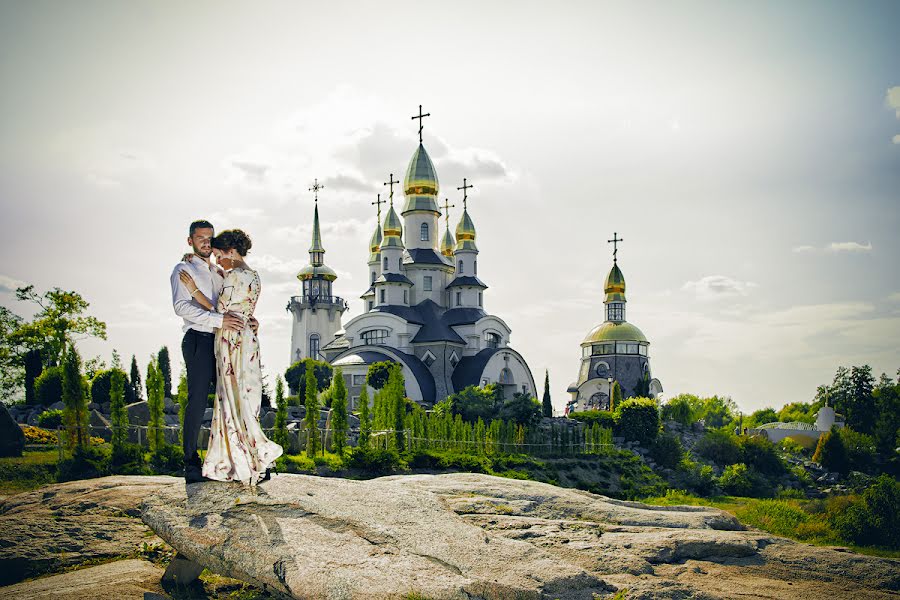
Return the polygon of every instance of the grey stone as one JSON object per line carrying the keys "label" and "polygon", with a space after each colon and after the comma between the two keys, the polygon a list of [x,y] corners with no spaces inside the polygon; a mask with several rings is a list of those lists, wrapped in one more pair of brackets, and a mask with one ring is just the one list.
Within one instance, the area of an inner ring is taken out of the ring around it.
{"label": "grey stone", "polygon": [[149,409],[147,401],[140,401],[127,405],[126,408],[128,412],[129,424],[134,425],[146,426],[149,422],[150,416]]}
{"label": "grey stone", "polygon": [[97,409],[92,409],[89,414],[89,423],[91,427],[96,428],[110,428],[110,423]]}
{"label": "grey stone", "polygon": [[211,422],[213,414],[213,409],[211,408],[206,408],[204,414],[203,421],[206,422]]}
{"label": "grey stone", "polygon": [[172,399],[168,397],[164,399],[164,412],[168,414],[178,414],[178,404],[173,401]]}
{"label": "grey stone", "polygon": [[100,410],[100,404],[99,404],[95,402],[90,402],[87,407],[89,411]]}
{"label": "grey stone", "polygon": [[198,579],[204,568],[180,554],[176,554],[166,569],[162,579],[162,584],[167,587],[170,586],[185,586],[189,585]]}
{"label": "grey stone", "polygon": [[0,402],[0,456],[21,456],[25,445],[25,439],[23,431],[17,422],[12,417],[4,404]]}
{"label": "grey stone", "polygon": [[111,412],[111,402],[105,402],[101,404],[100,412],[108,416]]}
{"label": "grey stone", "polygon": [[180,417],[176,414],[165,414],[163,415],[166,426],[180,426]]}
{"label": "grey stone", "polygon": [[274,412],[267,412],[260,420],[261,426],[265,429],[269,429],[273,428],[275,423],[276,413]]}
{"label": "grey stone", "polygon": [[56,600],[62,598],[69,600],[116,600],[151,597],[167,598],[160,584],[160,578],[163,572],[161,568],[147,561],[134,559],[127,559],[21,583],[0,589],[0,597],[18,600]]}
{"label": "grey stone", "polygon": [[49,410],[62,410],[66,407],[62,401],[58,401],[49,406],[49,407],[46,408]]}

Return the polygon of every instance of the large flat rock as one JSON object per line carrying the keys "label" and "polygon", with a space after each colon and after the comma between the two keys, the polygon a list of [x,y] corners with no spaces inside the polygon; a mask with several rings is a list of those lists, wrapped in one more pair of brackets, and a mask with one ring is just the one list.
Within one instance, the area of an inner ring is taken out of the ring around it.
{"label": "large flat rock", "polygon": [[146,593],[156,594],[163,598],[165,593],[160,584],[163,569],[147,561],[131,559],[109,563],[0,588],[0,597],[19,600],[136,600],[144,598]]}
{"label": "large flat rock", "polygon": [[142,519],[161,537],[187,557],[217,573],[248,582],[293,598],[401,598],[413,593],[430,599],[527,598],[588,599],[627,587],[629,600],[644,598],[820,598],[825,595],[885,598],[898,587],[899,562],[856,555],[798,544],[756,531],[744,531],[734,518],[718,510],[700,507],[654,507],[535,482],[460,473],[456,474],[393,476],[361,481],[301,475],[278,475],[253,493],[240,485],[214,482],[164,487],[142,504]]}
{"label": "large flat rock", "polygon": [[91,560],[104,559],[130,555],[140,548],[143,542],[156,543],[162,542],[140,520],[140,504],[145,497],[162,488],[184,480],[165,476],[112,476],[101,478],[56,484],[8,497],[0,501],[0,585],[15,583],[29,577],[56,571]]}

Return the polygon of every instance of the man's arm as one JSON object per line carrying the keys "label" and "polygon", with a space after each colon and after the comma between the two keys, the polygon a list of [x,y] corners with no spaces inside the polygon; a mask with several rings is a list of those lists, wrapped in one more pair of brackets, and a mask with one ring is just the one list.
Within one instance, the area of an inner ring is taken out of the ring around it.
{"label": "man's arm", "polygon": [[212,328],[221,328],[223,324],[223,315],[214,311],[210,311],[192,302],[191,296],[184,285],[180,282],[179,273],[184,265],[178,265],[173,271],[170,277],[170,282],[172,290],[172,299],[174,311],[177,315],[193,323]]}

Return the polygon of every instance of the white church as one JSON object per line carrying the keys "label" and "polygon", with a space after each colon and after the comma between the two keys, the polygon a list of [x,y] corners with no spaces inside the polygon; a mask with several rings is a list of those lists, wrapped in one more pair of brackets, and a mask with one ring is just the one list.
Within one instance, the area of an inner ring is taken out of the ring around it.
{"label": "white church", "polygon": [[387,360],[402,365],[407,397],[428,406],[470,385],[499,384],[508,399],[516,392],[537,396],[535,381],[525,359],[510,346],[511,328],[499,317],[484,311],[486,285],[478,276],[478,254],[476,229],[467,209],[467,191],[473,187],[463,180],[463,213],[452,235],[447,212],[443,236],[439,222],[442,213],[437,203],[439,188],[437,173],[422,143],[421,110],[420,106],[419,144],[408,165],[402,188],[405,198],[400,214],[395,210],[393,187],[400,182],[390,176],[388,211],[382,222],[380,197],[377,203],[379,219],[370,241],[367,265],[369,288],[362,294],[363,312],[342,325],[342,315],[349,309],[346,301],[334,294],[335,271],[325,265],[317,203],[315,211],[309,264],[299,272],[303,294],[291,298],[286,309],[292,314],[291,363],[310,357],[343,369],[354,410],[370,364]]}

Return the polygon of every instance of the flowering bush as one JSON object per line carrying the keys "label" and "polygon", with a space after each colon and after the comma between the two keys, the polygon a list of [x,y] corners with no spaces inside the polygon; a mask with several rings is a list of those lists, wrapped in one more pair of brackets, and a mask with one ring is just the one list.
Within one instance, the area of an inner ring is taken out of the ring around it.
{"label": "flowering bush", "polygon": [[33,426],[24,426],[23,431],[25,438],[26,444],[51,444],[55,445],[58,441],[56,432]]}

